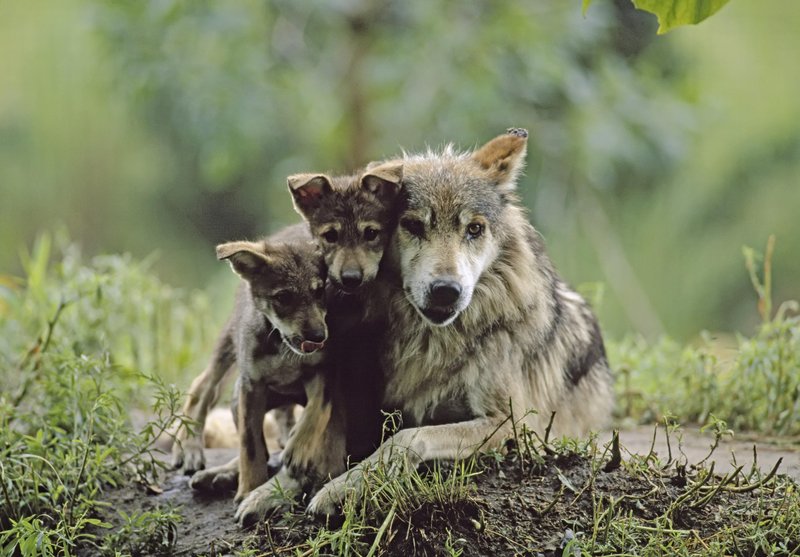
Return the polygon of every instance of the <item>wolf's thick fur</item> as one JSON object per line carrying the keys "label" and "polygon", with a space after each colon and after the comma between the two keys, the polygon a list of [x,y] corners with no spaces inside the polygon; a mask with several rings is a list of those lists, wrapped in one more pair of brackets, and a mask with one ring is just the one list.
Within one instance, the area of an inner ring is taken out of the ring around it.
{"label": "wolf's thick fur", "polygon": [[401,410],[405,426],[363,463],[325,485],[309,505],[312,512],[331,513],[347,491],[361,487],[364,468],[391,455],[401,455],[409,466],[434,458],[462,458],[483,447],[497,446],[510,432],[509,413],[539,432],[555,410],[554,432],[578,435],[600,427],[609,419],[613,401],[612,382],[600,331],[592,311],[582,297],[561,280],[547,257],[541,237],[529,222],[514,193],[516,179],[523,166],[528,132],[514,128],[471,153],[458,153],[451,150],[403,157],[405,201],[386,257],[391,265],[389,276],[400,277],[391,286],[387,333],[383,343],[384,408]]}

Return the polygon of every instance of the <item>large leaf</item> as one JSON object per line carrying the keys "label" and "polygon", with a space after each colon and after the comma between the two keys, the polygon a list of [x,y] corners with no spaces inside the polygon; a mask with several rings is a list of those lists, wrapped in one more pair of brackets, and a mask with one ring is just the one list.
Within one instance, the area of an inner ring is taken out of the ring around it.
{"label": "large leaf", "polygon": [[[730,0],[631,0],[637,9],[647,11],[656,15],[659,23],[658,34],[663,34],[676,27],[688,24],[697,24],[712,15],[724,6]],[[584,16],[592,0],[583,0],[582,9]]]}
{"label": "large leaf", "polygon": [[695,24],[700,22],[712,15],[724,6],[729,0],[632,0],[637,9],[648,11],[656,15],[659,23],[658,34],[663,34],[676,27],[687,24]]}

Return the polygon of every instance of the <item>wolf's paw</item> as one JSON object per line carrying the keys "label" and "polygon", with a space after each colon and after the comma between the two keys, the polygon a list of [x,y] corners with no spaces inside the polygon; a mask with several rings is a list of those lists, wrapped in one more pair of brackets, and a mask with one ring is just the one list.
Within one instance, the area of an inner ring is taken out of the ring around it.
{"label": "wolf's paw", "polygon": [[172,465],[174,469],[181,469],[185,475],[191,475],[200,470],[205,469],[205,459],[201,440],[193,439],[185,439],[183,440],[174,442],[172,450]]}
{"label": "wolf's paw", "polygon": [[523,128],[508,128],[506,131],[507,134],[512,135],[523,138],[527,138],[529,134],[527,130]]}
{"label": "wolf's paw", "polygon": [[238,485],[238,469],[232,470],[219,467],[206,470],[202,470],[195,473],[191,478],[189,483],[190,487],[196,490],[206,492],[221,492],[234,491]]}
{"label": "wolf's paw", "polygon": [[283,506],[291,503],[301,490],[299,483],[288,475],[284,469],[277,475],[255,489],[245,496],[237,508],[235,519],[242,528],[249,528],[261,521],[270,513]]}
{"label": "wolf's paw", "polygon": [[358,470],[353,470],[348,473],[341,475],[325,484],[311,500],[306,510],[308,514],[319,516],[329,516],[338,514],[344,502],[345,497],[348,491],[357,490],[361,484],[358,478]]}

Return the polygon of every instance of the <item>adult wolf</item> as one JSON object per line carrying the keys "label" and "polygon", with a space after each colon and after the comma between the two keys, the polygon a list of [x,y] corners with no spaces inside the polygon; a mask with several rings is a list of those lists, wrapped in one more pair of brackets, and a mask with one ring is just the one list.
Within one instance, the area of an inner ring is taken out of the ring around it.
{"label": "adult wolf", "polygon": [[404,199],[398,226],[387,252],[389,272],[400,278],[392,287],[387,333],[383,350],[384,408],[401,410],[406,428],[392,436],[375,453],[352,470],[332,480],[311,500],[310,512],[331,513],[349,489],[360,489],[365,469],[377,461],[400,456],[411,466],[428,459],[466,457],[480,447],[496,446],[510,433],[509,410],[535,430],[542,429],[555,410],[554,431],[563,434],[581,434],[605,424],[613,405],[612,380],[598,323],[586,302],[559,277],[547,255],[541,237],[527,219],[515,193],[517,178],[524,165],[528,135],[526,130],[512,129],[473,152],[459,153],[448,147],[441,152],[404,156]]}

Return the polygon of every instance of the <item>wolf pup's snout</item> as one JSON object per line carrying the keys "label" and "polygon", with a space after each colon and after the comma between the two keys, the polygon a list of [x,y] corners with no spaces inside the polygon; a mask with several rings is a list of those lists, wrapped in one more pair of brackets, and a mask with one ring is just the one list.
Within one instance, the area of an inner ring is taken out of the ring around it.
{"label": "wolf pup's snout", "polygon": [[344,268],[341,272],[341,282],[343,287],[349,290],[353,290],[359,287],[363,280],[363,271],[359,268]]}

